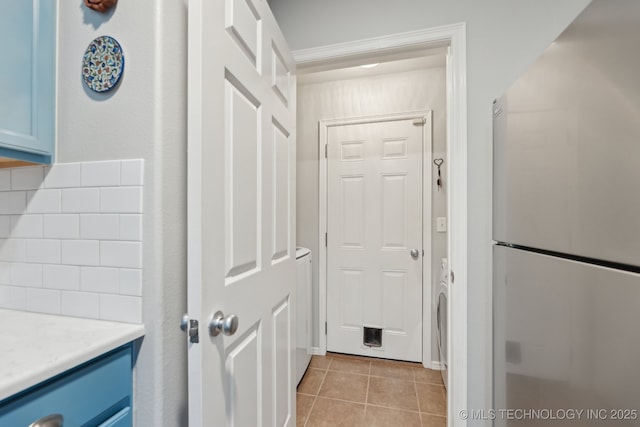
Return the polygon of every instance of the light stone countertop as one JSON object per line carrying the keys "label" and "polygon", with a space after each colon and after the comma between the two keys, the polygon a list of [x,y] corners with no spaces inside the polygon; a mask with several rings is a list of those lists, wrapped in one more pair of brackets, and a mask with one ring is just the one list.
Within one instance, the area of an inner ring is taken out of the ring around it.
{"label": "light stone countertop", "polygon": [[0,309],[0,401],[52,377],[66,371],[144,335],[144,326],[140,325],[26,312]]}

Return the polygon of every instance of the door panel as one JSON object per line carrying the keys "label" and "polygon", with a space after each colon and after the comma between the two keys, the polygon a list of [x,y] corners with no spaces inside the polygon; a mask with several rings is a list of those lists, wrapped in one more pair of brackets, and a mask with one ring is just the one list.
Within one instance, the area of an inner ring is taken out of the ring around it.
{"label": "door panel", "polygon": [[[423,127],[406,119],[329,127],[328,133],[328,202],[327,313],[328,325],[327,350],[386,358],[422,361],[422,258],[412,259],[410,249],[422,250],[422,191]],[[364,327],[382,328],[382,346],[377,348],[363,344]]]}
{"label": "door panel", "polygon": [[382,249],[406,249],[408,209],[407,200],[407,176],[403,174],[401,175],[390,175],[382,176]]}
{"label": "door panel", "polygon": [[290,184],[291,178],[289,172],[289,164],[291,160],[289,157],[290,145],[288,132],[274,119],[273,122],[273,150],[274,154],[273,163],[273,194],[272,194],[274,210],[273,225],[273,252],[272,261],[275,262],[287,256],[290,252],[290,226],[291,219],[289,213],[291,209],[290,192]]}
{"label": "door panel", "polygon": [[287,425],[288,418],[292,412],[293,403],[291,397],[291,389],[290,385],[294,380],[291,376],[290,366],[292,365],[289,345],[292,339],[291,334],[291,305],[288,297],[284,302],[275,309],[272,316],[272,320],[274,325],[273,344],[273,357],[274,363],[273,367],[272,384],[273,389],[271,393],[274,410],[274,426],[282,426]]}
{"label": "door panel", "polygon": [[[294,337],[291,331],[295,320],[295,168],[295,66],[286,44],[265,1],[237,0],[216,1],[192,0],[189,4],[189,57],[188,282],[188,315],[199,322],[199,342],[189,342],[189,426],[295,426]],[[213,313],[219,310],[226,315],[236,314],[240,323],[235,334],[210,336],[208,326]]]}
{"label": "door panel", "polygon": [[258,160],[259,140],[259,103],[250,93],[245,94],[226,79],[225,120],[225,138],[227,158],[225,160],[227,173],[226,180],[226,205],[228,210],[226,216],[226,238],[227,280],[238,275],[258,268],[258,242],[261,219],[259,215],[260,191],[258,179],[259,164]]}
{"label": "door panel", "polygon": [[227,348],[226,372],[230,396],[241,396],[243,399],[228,399],[229,425],[237,426],[260,425],[260,421],[262,398],[262,367],[260,361],[263,348],[259,323],[252,327],[232,345]]}

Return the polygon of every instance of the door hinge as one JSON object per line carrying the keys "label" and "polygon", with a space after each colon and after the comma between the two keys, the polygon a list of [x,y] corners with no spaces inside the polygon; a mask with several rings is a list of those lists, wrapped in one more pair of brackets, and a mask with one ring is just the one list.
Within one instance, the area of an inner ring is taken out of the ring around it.
{"label": "door hinge", "polygon": [[413,125],[418,126],[422,126],[426,124],[426,118],[422,117],[424,118],[419,118],[414,120],[413,123]]}
{"label": "door hinge", "polygon": [[328,158],[328,144],[325,144],[325,158]]}
{"label": "door hinge", "polygon": [[328,327],[327,328],[327,323],[325,320],[325,335],[327,335],[327,331]]}
{"label": "door hinge", "polygon": [[422,254],[423,258],[425,255],[425,251],[426,250],[422,249]]}
{"label": "door hinge", "polygon": [[328,233],[325,233],[325,247],[329,246],[328,245]]}
{"label": "door hinge", "polygon": [[455,275],[453,271],[454,270],[451,270],[450,275],[451,283],[453,284],[455,281]]}

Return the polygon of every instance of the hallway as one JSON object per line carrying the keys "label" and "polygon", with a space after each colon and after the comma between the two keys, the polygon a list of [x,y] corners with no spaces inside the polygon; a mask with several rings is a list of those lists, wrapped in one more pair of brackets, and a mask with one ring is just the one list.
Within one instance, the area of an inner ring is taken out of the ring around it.
{"label": "hallway", "polygon": [[326,426],[371,427],[403,426],[446,427],[446,391],[443,385],[440,372],[424,368],[417,363],[390,361],[356,356],[328,353],[327,356],[313,356],[311,363],[297,390],[297,426],[302,427]]}

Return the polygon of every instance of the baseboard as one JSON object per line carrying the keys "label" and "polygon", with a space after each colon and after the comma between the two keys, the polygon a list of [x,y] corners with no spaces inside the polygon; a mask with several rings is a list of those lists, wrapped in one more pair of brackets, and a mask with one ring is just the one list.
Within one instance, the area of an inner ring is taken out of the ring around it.
{"label": "baseboard", "polygon": [[322,348],[318,347],[311,347],[310,352],[313,355],[318,355],[322,356],[326,355],[326,352],[320,349]]}
{"label": "baseboard", "polygon": [[431,368],[429,369],[436,370],[440,370],[438,371],[444,370],[444,365],[442,362],[438,361],[432,361],[431,364]]}

